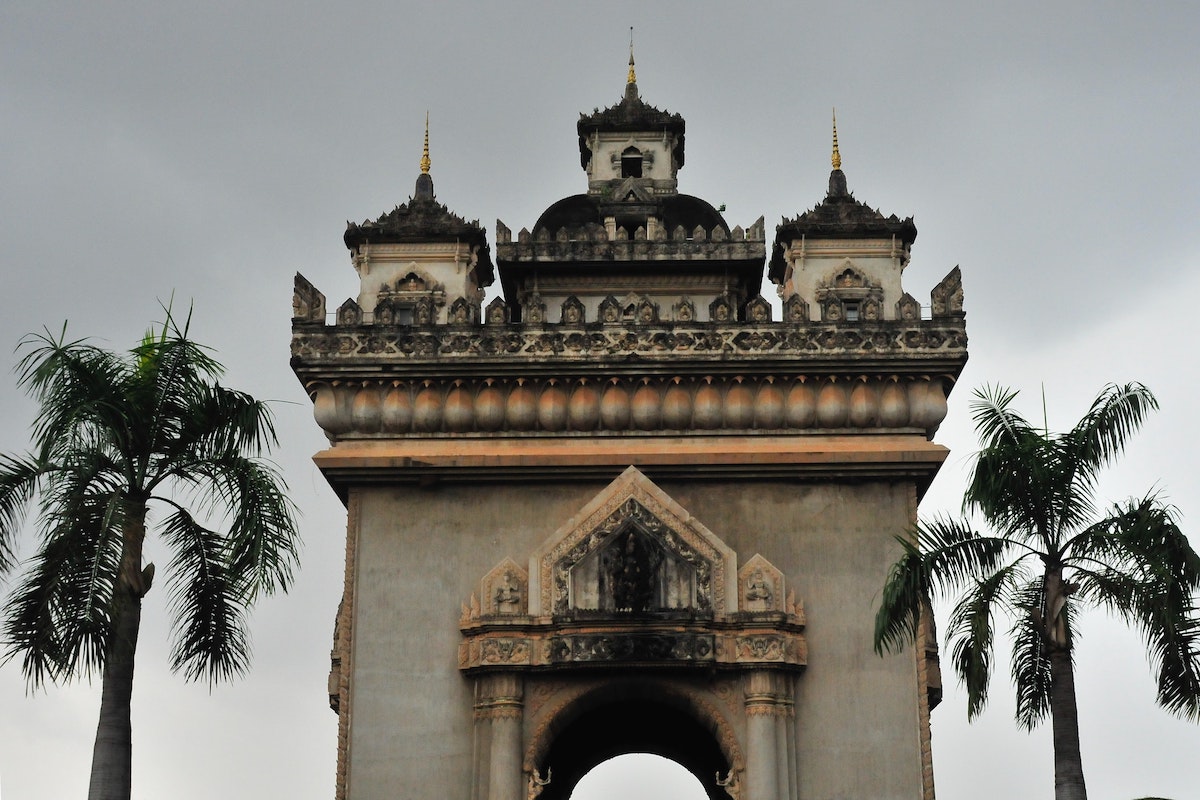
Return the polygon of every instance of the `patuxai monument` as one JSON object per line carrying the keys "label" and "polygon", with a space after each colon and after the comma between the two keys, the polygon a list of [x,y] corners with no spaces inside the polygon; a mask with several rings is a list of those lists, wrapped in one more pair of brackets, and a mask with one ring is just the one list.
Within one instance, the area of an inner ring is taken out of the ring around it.
{"label": "patuxai monument", "polygon": [[[901,283],[917,231],[912,219],[882,215],[850,194],[834,135],[830,183],[799,192],[795,206],[817,205],[767,231],[763,218],[732,227],[715,206],[678,189],[685,158],[685,120],[642,99],[631,61],[623,98],[577,121],[583,192],[554,202],[528,227],[497,222],[494,239],[436,198],[426,148],[413,195],[393,210],[344,232],[360,293],[333,308],[312,282],[296,275],[291,362],[330,444],[314,460],[348,508],[344,596],[337,614],[328,694],[339,723],[338,800],[566,800],[589,769],[619,754],[647,751],[673,759],[697,777],[713,800],[929,800],[934,796],[928,713],[941,694],[936,647],[927,627],[920,646],[883,659],[872,651],[873,623],[883,581],[922,496],[949,452],[932,440],[968,354],[958,268],[918,300]],[[779,302],[765,300],[764,277],[773,283]]]}

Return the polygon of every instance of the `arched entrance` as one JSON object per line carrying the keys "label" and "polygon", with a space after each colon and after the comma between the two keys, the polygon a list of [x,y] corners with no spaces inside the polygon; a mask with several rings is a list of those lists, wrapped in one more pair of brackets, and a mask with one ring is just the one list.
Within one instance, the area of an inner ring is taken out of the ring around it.
{"label": "arched entrance", "polygon": [[559,729],[538,764],[540,775],[551,774],[551,779],[539,796],[539,800],[569,800],[580,780],[598,765],[617,756],[633,753],[649,753],[674,761],[694,776],[711,800],[729,800],[729,796],[717,783],[717,776],[727,776],[730,769],[730,761],[713,732],[680,704],[652,698],[641,692],[622,692],[619,699],[607,700],[593,697],[590,702],[581,702],[583,708]]}

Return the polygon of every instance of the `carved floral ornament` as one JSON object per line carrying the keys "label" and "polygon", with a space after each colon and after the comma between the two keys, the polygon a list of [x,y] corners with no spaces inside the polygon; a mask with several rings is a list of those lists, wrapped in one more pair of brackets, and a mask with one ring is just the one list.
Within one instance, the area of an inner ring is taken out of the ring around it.
{"label": "carved floral ornament", "polygon": [[462,609],[459,666],[466,672],[527,669],[546,670],[623,665],[802,669],[807,660],[803,609],[785,587],[783,574],[761,555],[755,555],[740,573],[736,568],[736,553],[635,468],[630,467],[547,540],[530,558],[528,574],[510,558],[503,561],[482,578],[479,591]]}

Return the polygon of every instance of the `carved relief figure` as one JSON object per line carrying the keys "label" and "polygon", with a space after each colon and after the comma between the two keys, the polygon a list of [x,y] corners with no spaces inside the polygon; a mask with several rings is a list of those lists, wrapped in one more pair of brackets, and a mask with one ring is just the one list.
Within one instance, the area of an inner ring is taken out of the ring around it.
{"label": "carved relief figure", "polygon": [[772,606],[773,592],[770,582],[765,576],[762,569],[755,569],[748,581],[746,587],[746,597],[748,610],[755,611],[769,610]]}
{"label": "carved relief figure", "polygon": [[657,584],[657,572],[663,556],[656,549],[647,545],[635,531],[629,530],[618,538],[616,545],[607,552],[604,565],[607,575],[614,609],[620,611],[644,612],[653,608]]}
{"label": "carved relief figure", "polygon": [[552,768],[547,769],[546,778],[542,778],[539,771],[535,768],[530,772],[527,785],[527,800],[535,800],[540,794],[545,786],[551,782],[552,776]]}
{"label": "carved relief figure", "polygon": [[520,614],[521,591],[519,582],[511,571],[506,571],[494,592],[494,597],[497,613],[502,614]]}

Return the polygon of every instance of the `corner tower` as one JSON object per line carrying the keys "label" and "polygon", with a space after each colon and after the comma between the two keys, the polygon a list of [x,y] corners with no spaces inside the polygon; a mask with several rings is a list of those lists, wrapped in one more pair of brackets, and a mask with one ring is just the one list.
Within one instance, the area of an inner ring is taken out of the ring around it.
{"label": "corner tower", "polygon": [[339,318],[359,318],[368,322],[418,324],[478,322],[485,288],[494,281],[494,269],[485,233],[477,222],[468,222],[437,201],[430,169],[428,116],[423,151],[413,195],[407,201],[376,219],[357,224],[349,222],[343,238],[360,279],[360,290],[357,300],[349,300],[339,308]]}
{"label": "corner tower", "polygon": [[[711,204],[678,192],[684,120],[644,103],[631,68],[624,97],[615,106],[581,117],[578,128],[588,191],[553,203],[517,240],[498,222],[497,271],[503,291],[476,316],[478,292],[492,274],[483,235],[435,202],[420,177],[415,196],[394,213],[346,232],[363,290],[328,322],[321,293],[297,275],[291,361],[330,443],[314,460],[348,507],[345,593],[337,617],[329,696],[339,720],[338,798],[369,800],[402,796],[471,800],[567,800],[581,777],[603,760],[633,750],[671,757],[698,777],[711,800],[820,800],[835,796],[931,800],[927,708],[938,687],[933,651],[879,660],[871,650],[877,591],[947,450],[931,441],[967,352],[956,272],[935,291],[931,317],[899,289],[899,272],[916,228],[866,216],[838,183],[817,209],[779,226],[769,275],[784,291],[783,320],[759,293],[767,258],[763,223],[731,228]],[[407,288],[412,273],[423,285],[402,297],[437,312],[397,314],[397,281]]]}

